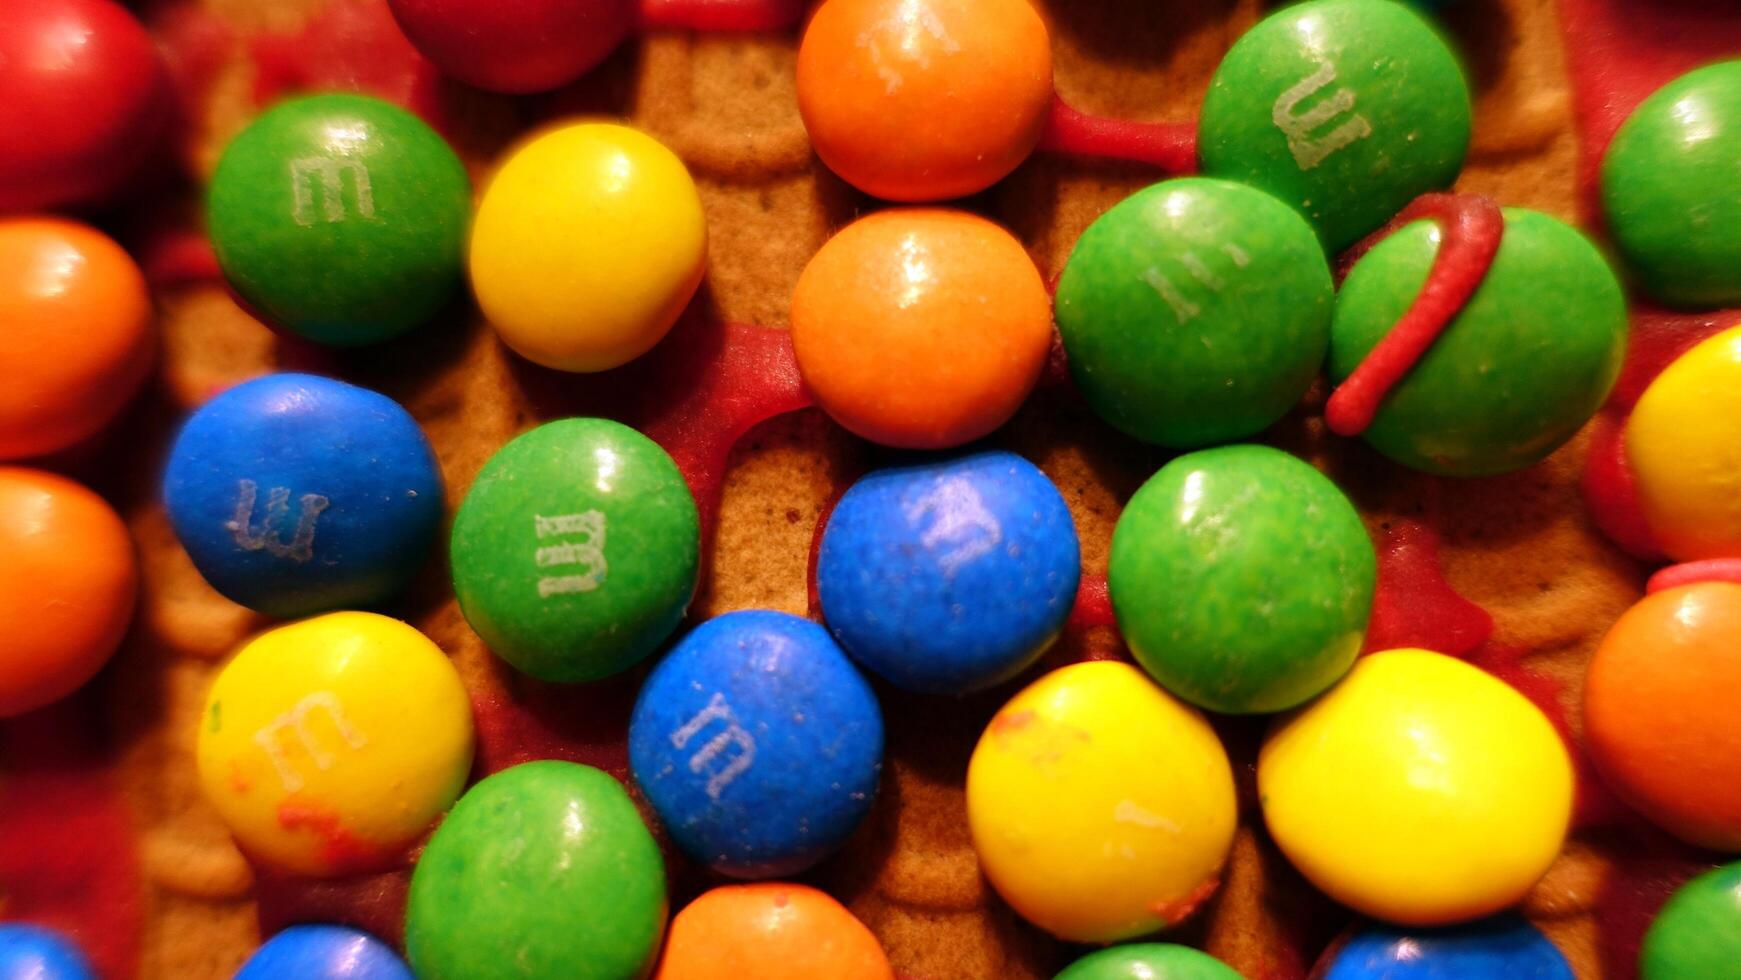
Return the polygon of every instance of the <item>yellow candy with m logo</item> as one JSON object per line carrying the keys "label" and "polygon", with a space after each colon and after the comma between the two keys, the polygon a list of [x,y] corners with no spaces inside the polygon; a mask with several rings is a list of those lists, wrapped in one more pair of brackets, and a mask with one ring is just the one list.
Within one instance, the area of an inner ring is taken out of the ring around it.
{"label": "yellow candy with m logo", "polygon": [[339,875],[383,866],[421,835],[463,790],[473,757],[473,724],[469,700],[459,675],[444,653],[418,630],[388,616],[340,611],[275,628],[245,643],[213,683],[201,718],[196,756],[202,788],[245,852],[288,870],[307,875]]}
{"label": "yellow candy with m logo", "polygon": [[1672,558],[1682,561],[1741,556],[1741,329],[1740,325],[1706,339],[1675,360],[1646,388],[1626,426],[1625,443],[1645,520],[1660,548]]}

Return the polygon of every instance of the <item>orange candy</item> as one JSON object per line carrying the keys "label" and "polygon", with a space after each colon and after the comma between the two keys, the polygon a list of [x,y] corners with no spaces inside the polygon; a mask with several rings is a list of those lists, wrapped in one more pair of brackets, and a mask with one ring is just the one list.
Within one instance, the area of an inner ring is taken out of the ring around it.
{"label": "orange candy", "polygon": [[721,886],[698,897],[673,919],[655,980],[885,980],[893,980],[893,971],[875,936],[834,898],[810,886],[779,882]]}
{"label": "orange candy", "polygon": [[1600,644],[1589,666],[1584,693],[1585,733],[1594,760],[1611,789],[1651,820],[1687,842],[1722,851],[1741,852],[1741,730],[1736,726],[1741,703],[1741,584],[1706,582],[1669,589],[1645,597],[1620,618]]}
{"label": "orange candy", "polygon": [[842,229],[813,257],[801,275],[791,304],[792,338],[800,372],[819,404],[844,427],[872,441],[903,448],[932,449],[956,446],[984,436],[1007,420],[1031,391],[1048,356],[1053,333],[1049,298],[1036,268],[1020,243],[1000,226],[965,212],[936,209],[899,209],[875,213]]}
{"label": "orange candy", "polygon": [[65,697],[91,678],[117,648],[132,616],[139,571],[132,544],[122,520],[102,498],[76,482],[46,471],[0,466],[0,625],[0,718],[20,714]]}
{"label": "orange candy", "polygon": [[110,422],[139,388],[149,369],[151,352],[151,303],[138,265],[112,239],[81,223],[49,218],[0,219],[0,379],[0,459],[20,459],[60,451],[88,438]]}
{"label": "orange candy", "polygon": [[1005,176],[1027,157],[1039,139],[1052,99],[1052,70],[1048,31],[1028,0],[828,0],[817,9],[803,37],[796,66],[799,107],[814,148],[825,163],[848,182],[872,195],[898,201],[934,201],[977,193]]}

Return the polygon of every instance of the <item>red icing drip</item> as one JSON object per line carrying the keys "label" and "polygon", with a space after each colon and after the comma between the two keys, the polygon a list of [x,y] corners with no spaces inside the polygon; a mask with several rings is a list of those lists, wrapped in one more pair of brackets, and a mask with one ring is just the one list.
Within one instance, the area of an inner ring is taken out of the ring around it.
{"label": "red icing drip", "polygon": [[353,91],[373,95],[410,109],[440,130],[447,116],[443,95],[449,90],[438,70],[405,39],[384,0],[337,0],[293,34],[266,34],[252,38],[250,47],[257,72],[254,91],[255,101],[264,104],[298,91]]}
{"label": "red icing drip", "polygon": [[151,231],[144,240],[132,246],[131,251],[138,261],[148,284],[155,289],[171,288],[222,279],[222,273],[214,249],[206,236],[197,232],[167,226]]}
{"label": "red icing drip", "polygon": [[1387,527],[1377,550],[1378,574],[1371,619],[1367,628],[1363,653],[1406,647],[1417,647],[1456,656],[1467,656],[1481,647],[1490,636],[1494,625],[1490,614],[1455,591],[1445,579],[1439,562],[1437,537],[1427,525],[1404,520]]}
{"label": "red icing drip", "polygon": [[1137,122],[1090,116],[1070,106],[1054,93],[1052,108],[1038,144],[1038,149],[1057,153],[1152,164],[1168,174],[1187,174],[1197,170],[1196,122],[1170,123]]}
{"label": "red icing drip", "polygon": [[277,817],[280,826],[288,830],[305,829],[321,839],[320,854],[322,861],[335,868],[360,869],[381,865],[384,856],[378,847],[359,837],[346,826],[338,813],[328,808],[302,802],[286,801],[278,806]]}
{"label": "red icing drip", "polygon": [[1065,630],[1084,630],[1097,627],[1116,627],[1117,623],[1110,596],[1107,577],[1103,575],[1084,575],[1081,579],[1072,607],[1065,625]]}
{"label": "red icing drip", "polygon": [[794,28],[802,18],[805,8],[804,0],[640,0],[639,25],[641,30],[687,30],[741,32],[778,32]]}
{"label": "red icing drip", "polygon": [[1638,952],[1644,934],[1668,897],[1689,880],[1717,865],[1715,856],[1691,848],[1654,829],[1641,824],[1621,830],[1605,832],[1601,840],[1605,851],[1615,857],[1596,904],[1597,942],[1603,965],[1603,975],[1612,980],[1632,980],[1637,976]]}
{"label": "red icing drip", "polygon": [[1481,196],[1432,193],[1417,198],[1384,228],[1355,247],[1356,255],[1369,250],[1377,241],[1417,219],[1434,219],[1441,231],[1441,243],[1428,278],[1406,312],[1329,398],[1324,419],[1332,431],[1344,436],[1356,436],[1369,425],[1389,391],[1403,379],[1465,305],[1486,276],[1503,238],[1504,219],[1497,204]]}
{"label": "red icing drip", "polygon": [[1741,558],[1719,558],[1678,564],[1660,570],[1650,577],[1646,589],[1647,593],[1653,593],[1682,586],[1706,582],[1727,582],[1741,584]]}

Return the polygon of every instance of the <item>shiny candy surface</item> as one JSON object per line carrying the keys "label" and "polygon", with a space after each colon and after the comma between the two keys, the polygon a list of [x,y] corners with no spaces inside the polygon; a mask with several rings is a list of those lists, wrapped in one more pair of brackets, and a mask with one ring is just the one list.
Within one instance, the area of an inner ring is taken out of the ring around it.
{"label": "shiny candy surface", "polygon": [[626,0],[388,0],[395,18],[411,42],[447,75],[471,85],[498,92],[523,93],[547,91],[572,82],[605,58],[627,33],[634,20],[635,3]]}
{"label": "shiny candy surface", "polygon": [[1139,663],[1171,692],[1209,710],[1231,713],[1271,712],[1291,708],[1325,690],[1349,669],[1361,645],[1376,585],[1376,557],[1357,512],[1340,490],[1313,467],[1278,449],[1247,444],[1182,455],[1165,466],[1132,497],[1115,528],[1107,577],[1120,628]]}
{"label": "shiny candy surface", "polygon": [[562,761],[539,761],[516,766],[484,779],[466,793],[432,836],[413,872],[408,901],[406,945],[413,970],[420,980],[468,980],[499,975],[507,963],[525,980],[626,980],[647,975],[658,951],[666,917],[665,874],[659,848],[621,784],[601,770]]}
{"label": "shiny candy surface", "polygon": [[397,620],[371,613],[338,612],[279,627],[246,642],[219,674],[207,696],[199,730],[197,757],[201,788],[246,851],[291,871],[314,876],[381,868],[418,837],[453,802],[464,786],[473,753],[471,706],[458,673],[441,650],[417,630]]}
{"label": "shiny candy surface", "polygon": [[1564,954],[1539,930],[1519,916],[1508,914],[1455,927],[1436,930],[1404,929],[1378,924],[1366,925],[1333,946],[1312,976],[1319,980],[1576,980]]}
{"label": "shiny candy surface", "polygon": [[1053,332],[1048,298],[1037,269],[1019,241],[999,226],[967,212],[938,209],[892,209],[867,216],[839,231],[810,261],[800,276],[791,305],[792,342],[803,378],[820,405],[842,426],[874,442],[905,448],[944,449],[984,436],[1007,421],[1034,387],[1050,350]]}
{"label": "shiny candy surface", "polygon": [[1117,946],[1095,952],[1079,959],[1057,975],[1053,980],[1240,980],[1240,974],[1208,954],[1186,946],[1163,943],[1142,943]]}
{"label": "shiny candy surface", "polygon": [[429,320],[453,298],[461,281],[462,253],[471,206],[470,180],[461,162],[444,140],[417,116],[385,101],[360,95],[328,94],[289,99],[268,110],[231,142],[217,165],[207,196],[207,225],[224,275],[251,307],[271,323],[312,340],[343,347],[370,344],[397,336]]}
{"label": "shiny candy surface", "polygon": [[1407,925],[1445,925],[1492,914],[1520,900],[1558,855],[1568,829],[1574,776],[1566,749],[1549,720],[1520,693],[1476,667],[1439,653],[1404,649],[1372,654],[1359,660],[1343,682],[1299,711],[1278,721],[1259,754],[1258,787],[1266,823],[1279,848],[1310,881],[1338,901],[1375,918]]}
{"label": "shiny candy surface", "polygon": [[0,980],[96,980],[96,974],[89,962],[75,944],[55,930],[20,922],[0,923]]}
{"label": "shiny candy surface", "polygon": [[678,845],[695,860],[733,878],[760,878],[792,875],[813,865],[840,846],[870,811],[882,767],[883,722],[875,694],[823,627],[804,619],[778,612],[747,609],[708,620],[678,643],[647,679],[636,702],[628,734],[630,764],[637,783]]}
{"label": "shiny candy surface", "polygon": [[1741,510],[1735,506],[1735,488],[1741,480],[1741,325],[1704,340],[1670,364],[1647,388],[1627,421],[1624,448],[1637,486],[1639,504],[1656,545],[1678,561],[1741,556]]}
{"label": "shiny candy surface", "polygon": [[1646,933],[1640,950],[1639,971],[1641,980],[1720,980],[1733,976],[1741,957],[1741,863],[1732,863],[1694,878],[1669,898]]}
{"label": "shiny candy surface", "polygon": [[413,980],[410,970],[389,945],[368,934],[348,927],[332,925],[297,925],[279,932],[264,943],[237,972],[232,980]]}
{"label": "shiny candy surface", "polygon": [[606,419],[586,418],[549,422],[514,439],[488,460],[458,510],[450,542],[454,588],[464,615],[494,653],[523,672],[545,680],[575,682],[607,677],[645,659],[678,625],[695,589],[699,559],[699,518],[692,495],[672,459],[654,442],[627,426]]}
{"label": "shiny candy surface", "polygon": [[719,886],[698,897],[673,918],[655,980],[748,980],[894,980],[894,973],[874,934],[842,905],[823,891],[804,885],[782,882]]}
{"label": "shiny candy surface", "polygon": [[967,774],[968,823],[982,869],[1000,895],[1023,917],[1060,938],[1078,942],[1113,943],[1180,922],[1214,891],[1234,833],[1236,806],[1231,768],[1223,747],[1201,713],[1172,697],[1128,663],[1101,661],[1071,665],[1050,673],[1016,695],[992,719],[974,751]]}
{"label": "shiny candy surface", "polygon": [[638,129],[607,123],[577,122],[546,129],[511,150],[485,189],[474,222],[469,254],[470,280],[479,305],[503,342],[529,360],[556,370],[590,372],[616,367],[646,352],[666,334],[701,283],[706,258],[706,227],[699,194],[681,159]]}

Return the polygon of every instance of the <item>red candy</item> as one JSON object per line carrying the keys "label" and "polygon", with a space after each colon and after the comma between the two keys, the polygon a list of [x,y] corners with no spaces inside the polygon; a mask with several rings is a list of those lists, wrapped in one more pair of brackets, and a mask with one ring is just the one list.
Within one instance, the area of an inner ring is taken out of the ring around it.
{"label": "red candy", "polygon": [[571,82],[602,61],[624,37],[634,21],[632,0],[389,0],[392,11],[410,41],[445,73],[472,86],[498,92],[527,93],[550,90]]}

